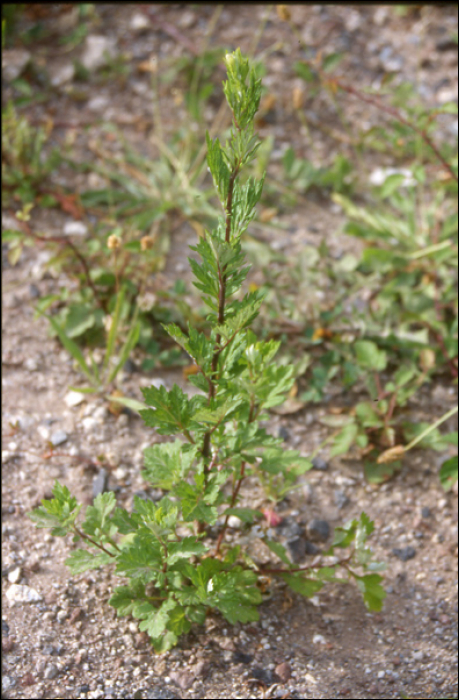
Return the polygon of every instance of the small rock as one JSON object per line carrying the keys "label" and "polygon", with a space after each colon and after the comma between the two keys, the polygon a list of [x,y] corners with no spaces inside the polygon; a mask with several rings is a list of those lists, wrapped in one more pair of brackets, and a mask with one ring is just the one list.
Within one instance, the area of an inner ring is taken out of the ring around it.
{"label": "small rock", "polygon": [[74,235],[79,236],[83,236],[87,235],[88,231],[87,226],[83,222],[79,221],[73,221],[67,222],[64,226],[63,231],[65,235],[69,236]]}
{"label": "small rock", "polygon": [[87,109],[91,111],[102,111],[108,107],[109,103],[109,98],[103,95],[97,95],[91,99],[87,104]]}
{"label": "small rock", "polygon": [[320,550],[313,542],[307,541],[305,543],[305,553],[308,555],[314,555],[319,554]]}
{"label": "small rock", "polygon": [[235,663],[249,664],[253,661],[254,657],[255,656],[240,651],[236,651],[232,656],[232,660],[234,664]]}
{"label": "small rock", "polygon": [[96,477],[94,477],[93,484],[93,497],[95,498],[99,495],[108,491],[108,483],[109,475],[107,471],[102,467]]}
{"label": "small rock", "polygon": [[146,696],[146,700],[176,700],[179,696],[175,694],[172,690],[164,687],[155,686],[148,690]]}
{"label": "small rock", "polygon": [[4,653],[8,653],[12,651],[15,645],[15,641],[11,638],[7,638],[2,640],[2,650]]}
{"label": "small rock", "polygon": [[190,667],[190,670],[196,678],[202,678],[206,677],[209,671],[209,664],[206,660],[201,660],[195,664]]}
{"label": "small rock", "polygon": [[24,363],[24,368],[31,372],[37,371],[38,367],[38,362],[33,358],[27,358]]}
{"label": "small rock", "polygon": [[285,517],[282,521],[276,528],[277,533],[282,537],[289,541],[297,538],[302,535],[302,529],[297,521],[290,517]]}
{"label": "small rock", "polygon": [[69,408],[77,406],[84,401],[84,394],[74,391],[70,391],[64,396],[64,401]]}
{"label": "small rock", "polygon": [[49,428],[43,425],[39,425],[37,428],[37,431],[41,437],[45,440],[49,440],[50,434]]}
{"label": "small rock", "polygon": [[286,441],[290,438],[290,434],[286,427],[284,426],[280,426],[278,430],[278,437],[282,438],[285,442]]}
{"label": "small rock", "polygon": [[7,598],[11,607],[21,603],[31,603],[38,602],[43,600],[42,596],[34,589],[26,585],[12,584],[6,593]]}
{"label": "small rock", "polygon": [[9,82],[17,79],[21,74],[24,69],[25,69],[31,58],[31,54],[27,51],[23,49],[4,49],[2,52],[2,74],[4,79]]}
{"label": "small rock", "polygon": [[29,285],[29,295],[31,299],[36,299],[41,297],[41,295],[40,291],[36,285],[32,283],[32,284]]}
{"label": "small rock", "polygon": [[421,508],[421,514],[423,518],[428,518],[432,517],[432,513],[429,507],[425,506]]}
{"label": "small rock", "polygon": [[219,645],[221,649],[228,651],[235,651],[236,648],[234,643],[232,639],[228,637],[224,637],[219,641]]}
{"label": "small rock", "polygon": [[301,538],[297,538],[292,540],[286,541],[287,549],[292,559],[295,563],[301,561],[306,553],[306,541]]}
{"label": "small rock", "polygon": [[84,52],[81,58],[82,65],[89,71],[96,70],[106,64],[108,58],[114,57],[115,53],[115,44],[114,40],[102,35],[91,35],[86,38],[86,42]]}
{"label": "small rock", "polygon": [[250,673],[251,677],[262,682],[267,686],[271,686],[274,682],[273,673],[270,669],[265,669],[258,667],[254,667]]}
{"label": "small rock", "polygon": [[62,430],[59,430],[52,433],[50,439],[51,444],[55,447],[60,445],[66,442],[68,438],[68,436],[66,432]]}
{"label": "small rock", "polygon": [[138,367],[132,360],[128,358],[123,367],[123,371],[127,373],[127,374],[131,374],[138,371]]}
{"label": "small rock", "polygon": [[45,669],[44,672],[44,678],[48,680],[53,679],[57,676],[59,671],[58,670],[57,666],[54,664],[48,664]]}
{"label": "small rock", "polygon": [[441,104],[457,101],[457,88],[451,87],[443,87],[437,91],[436,96],[437,101]]}
{"label": "small rock", "polygon": [[327,462],[323,459],[320,457],[315,457],[312,461],[313,468],[319,471],[325,471],[327,470],[329,466]]}
{"label": "small rock", "polygon": [[99,429],[100,428],[100,424],[97,420],[90,416],[88,416],[82,420],[81,424],[84,430],[88,432],[93,432]]}
{"label": "small rock", "polygon": [[289,681],[291,677],[291,667],[289,663],[284,662],[277,665],[275,669],[275,675],[279,678],[282,683],[285,683]]}
{"label": "small rock", "polygon": [[51,85],[55,87],[59,87],[68,82],[72,81],[74,77],[75,73],[75,68],[72,63],[68,63],[61,66],[50,66],[49,70],[50,78]]}
{"label": "small rock", "polygon": [[13,677],[8,675],[2,675],[2,691],[7,691],[16,685],[17,680]]}
{"label": "small rock", "polygon": [[13,584],[17,583],[20,579],[22,574],[21,567],[17,567],[8,573],[8,581]]}
{"label": "small rock", "polygon": [[188,670],[179,670],[177,671],[173,671],[169,674],[172,681],[179,687],[183,690],[186,690],[191,687],[195,679],[192,673]]}
{"label": "small rock", "polygon": [[343,491],[339,490],[335,490],[334,493],[334,499],[335,503],[338,508],[338,509],[342,509],[344,507],[349,504],[349,499],[345,493]]}
{"label": "small rock", "polygon": [[395,548],[391,551],[394,555],[403,561],[407,561],[415,557],[416,553],[415,547],[408,546],[404,548]]}
{"label": "small rock", "polygon": [[324,520],[314,519],[307,524],[307,534],[311,541],[325,542],[329,538],[330,534],[330,527],[328,522]]}
{"label": "small rock", "polygon": [[152,26],[149,20],[144,13],[135,12],[131,18],[129,25],[131,30],[135,32],[139,32],[139,33],[148,29]]}

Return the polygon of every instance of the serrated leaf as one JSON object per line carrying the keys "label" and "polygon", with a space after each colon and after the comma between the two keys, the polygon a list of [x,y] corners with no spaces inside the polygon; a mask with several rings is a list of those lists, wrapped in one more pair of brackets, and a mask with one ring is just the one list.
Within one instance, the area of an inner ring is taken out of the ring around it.
{"label": "serrated leaf", "polygon": [[360,340],[355,342],[354,346],[358,363],[363,368],[379,372],[385,370],[387,363],[387,356],[385,352],[380,350],[374,342],[365,340]]}
{"label": "serrated leaf", "polygon": [[156,428],[159,434],[164,434],[168,435],[183,432],[198,426],[192,421],[192,417],[199,405],[201,405],[204,397],[200,396],[194,396],[191,400],[178,385],[174,384],[169,393],[164,386],[157,388],[153,386],[142,389],[146,404],[154,407],[154,410],[148,409],[139,412],[147,426]]}
{"label": "serrated leaf", "polygon": [[145,585],[140,581],[134,579],[129,586],[121,586],[114,589],[113,594],[108,603],[117,610],[117,615],[121,617],[132,613],[135,607],[144,602],[145,602]]}
{"label": "serrated leaf", "polygon": [[[134,616],[143,618],[139,626],[140,631],[145,631],[155,640],[159,638],[165,630],[172,610],[177,607],[177,603],[172,598],[168,598],[158,609],[153,606],[146,606],[142,612],[139,608]],[[176,635],[173,636],[177,639]]]}
{"label": "serrated leaf", "polygon": [[106,529],[109,515],[116,506],[116,499],[114,493],[110,491],[98,495],[95,499],[93,505],[86,508],[85,520],[81,527],[89,535],[95,535],[98,530],[103,531]]}
{"label": "serrated leaf", "polygon": [[382,609],[383,601],[386,597],[386,593],[380,582],[383,581],[382,577],[375,573],[367,574],[361,577],[355,576],[356,583],[363,595],[364,603],[369,610],[378,612]]}
{"label": "serrated leaf", "polygon": [[229,508],[221,515],[226,516],[232,515],[238,517],[242,522],[249,523],[253,523],[254,519],[263,517],[261,511],[249,508]]}
{"label": "serrated leaf", "polygon": [[283,562],[290,567],[292,563],[287,555],[286,548],[280,543],[272,540],[264,539],[263,541],[273,553],[277,555]]}
{"label": "serrated leaf", "polygon": [[192,536],[182,538],[179,542],[172,542],[168,544],[167,551],[167,560],[169,567],[176,563],[180,559],[189,559],[194,556],[198,556],[203,554],[207,551],[207,547],[203,543],[198,541],[196,537]]}
{"label": "serrated leaf", "polygon": [[188,445],[177,439],[175,442],[158,444],[144,449],[144,461],[145,467],[142,473],[143,478],[150,482],[154,487],[168,490],[172,489],[175,484],[186,477],[197,455],[197,448]]}
{"label": "serrated leaf", "polygon": [[325,582],[305,578],[300,574],[289,574],[283,573],[282,577],[290,587],[296,592],[307,597],[313,597],[323,586]]}
{"label": "serrated leaf", "polygon": [[70,556],[65,560],[65,564],[69,567],[72,575],[83,573],[88,570],[94,570],[106,565],[115,561],[115,558],[104,552],[100,552],[96,554],[90,552],[86,550],[78,549],[70,554]]}
{"label": "serrated leaf", "polygon": [[49,500],[42,500],[42,506],[28,513],[28,517],[35,523],[36,527],[40,528],[49,527],[54,528],[52,534],[56,536],[64,536],[70,530],[78,515],[83,505],[78,505],[76,498],[71,496],[70,492],[66,486],[62,486],[58,481],[56,481],[52,492],[55,498]]}
{"label": "serrated leaf", "polygon": [[145,584],[156,579],[158,574],[162,569],[163,558],[164,552],[159,542],[154,537],[142,536],[136,535],[132,544],[117,555],[117,561],[116,572],[123,574],[133,579],[137,579]]}
{"label": "serrated leaf", "polygon": [[343,427],[343,428],[334,439],[333,446],[330,451],[330,458],[334,457],[341,454],[347,453],[357,437],[358,431],[358,427],[355,423],[351,423]]}

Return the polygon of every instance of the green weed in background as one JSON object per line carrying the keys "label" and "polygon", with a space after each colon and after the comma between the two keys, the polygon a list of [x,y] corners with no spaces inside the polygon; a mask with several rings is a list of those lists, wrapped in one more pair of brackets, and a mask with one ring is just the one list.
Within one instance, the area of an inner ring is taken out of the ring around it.
{"label": "green weed in background", "polygon": [[[66,561],[73,575],[113,563],[117,574],[127,579],[127,584],[116,588],[109,602],[121,616],[130,615],[139,620],[139,629],[148,633],[157,652],[169,650],[195,624],[202,624],[209,609],[217,609],[229,623],[257,621],[262,596],[257,582],[266,575],[278,576],[296,592],[311,598],[328,581],[341,582],[354,578],[368,609],[380,611],[385,594],[379,573],[385,566],[372,561],[372,553],[365,543],[374,526],[365,514],[337,529],[323,565],[296,566],[268,527],[258,527],[258,538],[283,565],[260,566],[247,551],[226,541],[230,515],[239,518],[248,528],[261,520],[262,513],[250,506],[250,478],[260,474],[283,476],[287,485],[313,465],[294,450],[284,450],[281,439],[270,436],[260,424],[269,408],[281,404],[293,383],[293,367],[274,363],[279,341],[259,341],[250,327],[264,299],[259,290],[241,294],[248,271],[241,248],[241,236],[253,219],[265,178],[242,181],[239,175],[256,154],[259,143],[252,124],[260,102],[261,82],[238,50],[225,58],[228,77],[223,89],[232,113],[233,129],[225,145],[207,135],[207,160],[222,209],[215,229],[206,231],[194,249],[200,259],[189,258],[196,285],[208,310],[209,334],[189,325],[188,334],[172,323],[165,329],[193,360],[198,371],[188,379],[200,392],[191,398],[176,385],[169,391],[152,386],[142,390],[147,407],[140,412],[147,426],[175,439],[146,448],[144,476],[151,485],[169,493],[157,502],[134,498],[134,513],[117,507],[114,493],[101,494],[87,509],[83,523],[76,521],[82,507],[64,485],[55,482],[54,498],[28,514],[38,527],[49,527],[55,536],[73,535],[73,541],[87,546],[75,549]],[[335,548],[349,550],[341,560],[334,559]]]}

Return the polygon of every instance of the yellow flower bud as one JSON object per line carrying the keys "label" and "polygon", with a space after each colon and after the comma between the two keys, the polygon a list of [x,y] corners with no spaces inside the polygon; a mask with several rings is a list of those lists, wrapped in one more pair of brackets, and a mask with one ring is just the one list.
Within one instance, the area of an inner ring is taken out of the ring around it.
{"label": "yellow flower bud", "polygon": [[140,240],[141,246],[141,250],[144,251],[148,250],[152,248],[154,244],[154,238],[155,237],[146,235],[147,236],[142,237],[141,242]]}
{"label": "yellow flower bud", "polygon": [[118,236],[114,235],[112,235],[108,237],[107,241],[107,245],[110,250],[114,250],[119,248],[121,246],[121,242]]}
{"label": "yellow flower bud", "polygon": [[289,21],[291,18],[291,13],[289,8],[285,5],[280,4],[282,5],[276,5],[276,10],[279,17],[282,21]]}

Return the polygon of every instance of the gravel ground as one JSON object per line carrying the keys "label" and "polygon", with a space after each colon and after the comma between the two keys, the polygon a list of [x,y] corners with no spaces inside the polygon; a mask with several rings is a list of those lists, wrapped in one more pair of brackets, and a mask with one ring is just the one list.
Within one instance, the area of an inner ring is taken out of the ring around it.
{"label": "gravel ground", "polygon": [[[74,406],[68,387],[81,381],[61,345],[47,336],[46,323],[34,320],[33,303],[38,296],[51,293],[59,282],[45,271],[42,251],[27,248],[14,268],[5,265],[3,274],[2,589],[2,698],[393,698],[436,698],[457,696],[457,491],[445,494],[438,483],[438,468],[445,456],[429,451],[410,451],[402,471],[381,487],[366,485],[359,462],[335,459],[328,463],[325,452],[297,492],[282,503],[280,533],[294,556],[308,560],[325,545],[328,530],[365,510],[377,526],[371,542],[377,559],[388,562],[385,584],[388,593],[382,613],[368,614],[355,587],[331,585],[310,601],[292,593],[274,581],[267,581],[265,602],[260,607],[260,623],[230,627],[220,616],[209,615],[204,625],[182,638],[178,647],[161,656],[154,655],[147,638],[128,617],[118,620],[106,601],[118,580],[106,570],[69,578],[64,562],[72,544],[35,528],[25,514],[49,496],[57,478],[86,504],[103,488],[113,488],[120,504],[129,508],[133,494],[146,493],[140,474],[143,449],[159,439],[136,415],[112,416],[101,401],[87,397]],[[417,79],[421,94],[434,103],[455,99],[457,58],[446,46],[447,33],[457,29],[457,9],[446,6],[416,11],[401,20],[387,7],[291,6],[304,38],[314,46],[326,39],[334,49],[348,51],[347,79],[363,86],[376,80],[382,69],[396,71],[405,81]],[[101,22],[95,33],[113,39],[138,62],[149,52],[182,54],[200,43],[214,9],[211,5],[159,5],[162,21],[179,29],[180,37],[171,37],[166,25],[153,31],[135,30],[136,7],[97,5]],[[288,108],[295,51],[289,48],[268,57],[265,82],[277,97],[273,123],[262,128],[280,143],[298,139],[298,154],[305,156],[306,146]],[[134,85],[138,79],[121,91],[116,84],[103,104],[104,90],[89,94],[84,110],[58,89],[52,108],[69,121],[97,112],[110,118],[150,113],[149,95]],[[286,445],[309,455],[327,434],[319,420],[330,408],[318,405],[286,416],[272,415],[268,428],[285,439]],[[329,234],[337,248],[345,249],[350,243],[339,234],[340,214],[328,205],[321,214],[313,200],[283,215],[295,229],[295,246]],[[266,9],[253,6],[224,6],[210,44],[248,48]],[[455,391],[439,384],[426,388],[409,407],[411,415],[427,421],[438,417],[454,404]],[[140,399],[140,388],[156,381],[186,385],[179,370],[123,374],[123,390]],[[165,276],[180,276],[192,230],[180,229],[173,236]],[[36,230],[59,234],[71,221],[70,215],[38,211],[30,221]],[[265,47],[287,37],[285,25],[280,25],[273,13],[260,42]],[[50,69],[57,66],[50,46],[36,52]],[[140,145],[145,134],[127,125],[125,136]],[[315,102],[311,108],[326,119],[330,105]],[[326,154],[330,144],[318,136],[317,155]],[[254,488],[250,504],[261,506],[263,496]],[[232,528],[233,541],[247,540],[247,533]],[[54,457],[47,458],[49,441],[55,445]],[[74,176],[76,190],[87,185]],[[356,112],[355,119],[375,118]],[[165,114],[170,95],[164,94]],[[88,51],[85,43],[74,52]],[[105,455],[104,470],[98,457]],[[46,109],[37,106],[37,117]]]}

